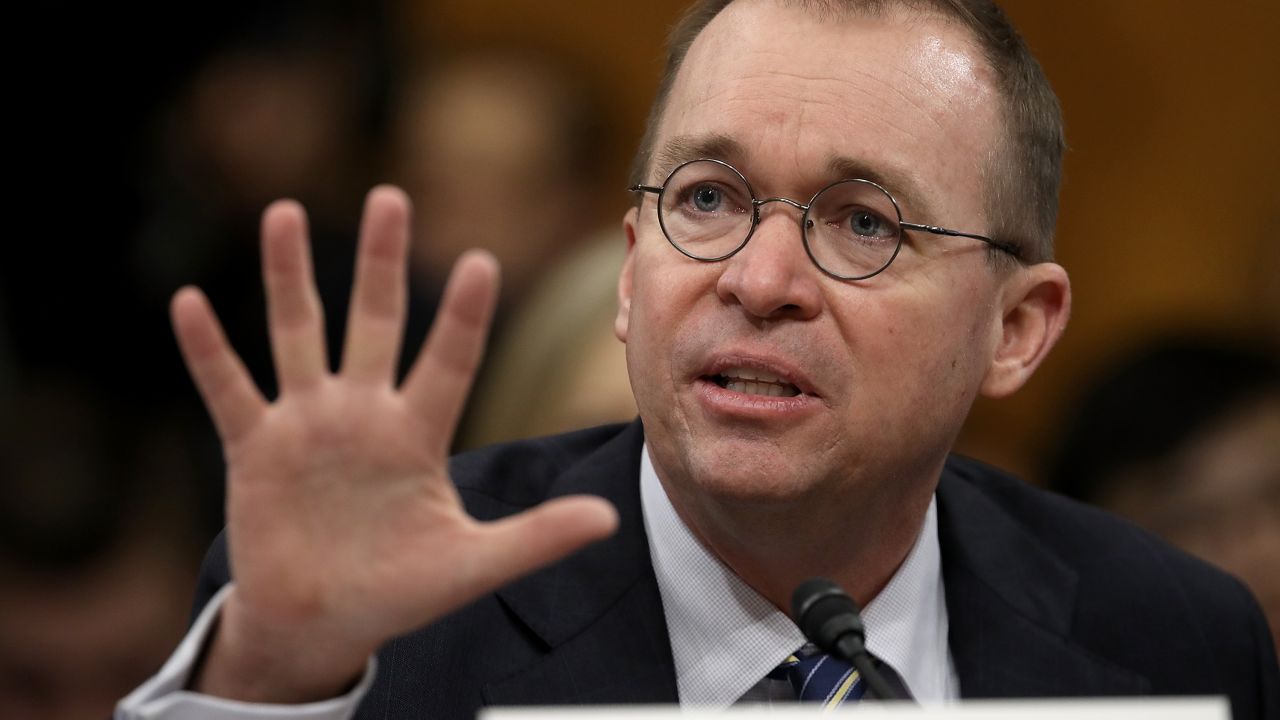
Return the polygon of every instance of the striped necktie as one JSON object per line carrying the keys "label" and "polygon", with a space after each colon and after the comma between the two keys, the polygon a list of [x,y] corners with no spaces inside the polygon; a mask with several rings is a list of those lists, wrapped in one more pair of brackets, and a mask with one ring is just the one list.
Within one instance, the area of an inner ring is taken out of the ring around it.
{"label": "striped necktie", "polygon": [[825,711],[847,702],[854,702],[862,698],[866,689],[859,672],[846,662],[821,652],[807,645],[795,654],[791,655],[768,676],[774,679],[788,679],[801,702],[821,702]]}

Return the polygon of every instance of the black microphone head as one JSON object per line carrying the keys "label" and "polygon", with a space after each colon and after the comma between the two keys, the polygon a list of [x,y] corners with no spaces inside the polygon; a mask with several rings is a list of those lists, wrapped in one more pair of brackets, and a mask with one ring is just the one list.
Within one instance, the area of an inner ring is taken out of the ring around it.
{"label": "black microphone head", "polygon": [[869,688],[869,696],[884,699],[910,699],[910,694],[904,694],[887,683],[876,667],[865,646],[865,631],[857,603],[835,583],[823,578],[812,578],[800,584],[792,594],[792,616],[808,640],[827,653],[852,663],[865,678]]}
{"label": "black microphone head", "polygon": [[842,637],[853,633],[861,646],[865,633],[857,603],[835,583],[823,578],[812,578],[800,584],[793,593],[792,602],[793,619],[807,638],[828,653],[839,654],[837,643]]}

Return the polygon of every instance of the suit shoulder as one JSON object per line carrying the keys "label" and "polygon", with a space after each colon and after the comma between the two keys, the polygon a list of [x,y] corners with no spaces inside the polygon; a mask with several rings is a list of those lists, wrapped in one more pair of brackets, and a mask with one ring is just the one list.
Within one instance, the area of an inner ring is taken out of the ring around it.
{"label": "suit shoulder", "polygon": [[1138,627],[1156,628],[1169,633],[1210,628],[1220,642],[1250,643],[1256,628],[1246,626],[1261,614],[1255,598],[1242,582],[1226,572],[1169,544],[1164,540],[1109,512],[1034,486],[1006,472],[972,459],[953,456],[948,461],[943,483],[953,491],[939,493],[963,505],[962,512],[993,512],[1020,527],[1020,541],[1037,545],[1063,564],[1075,576],[1077,591],[1073,624],[1078,632],[1122,638]]}
{"label": "suit shoulder", "polygon": [[947,465],[951,479],[964,484],[1010,516],[1033,538],[1079,574],[1084,592],[1095,591],[1118,598],[1163,596],[1165,606],[1187,604],[1186,611],[1205,612],[1217,608],[1228,615],[1257,605],[1243,583],[1218,568],[1175,547],[1164,540],[1111,513],[1064,496],[1034,486],[1006,472],[969,458],[952,456]]}
{"label": "suit shoulder", "polygon": [[475,513],[472,501],[484,498],[514,510],[536,505],[548,497],[557,478],[605,445],[633,427],[628,424],[610,424],[561,434],[500,443],[459,454],[450,459],[450,473],[455,484],[468,500],[469,510]]}
{"label": "suit shoulder", "polygon": [[[950,458],[938,489],[939,533],[943,545],[944,579],[950,572],[970,582],[964,587],[973,597],[1002,599],[1013,610],[1067,646],[1141,678],[1145,694],[1228,694],[1237,718],[1273,717],[1280,706],[1280,680],[1270,633],[1256,601],[1242,582],[1112,514],[1030,485],[1002,471],[966,458]],[[965,591],[954,597],[948,583],[948,604],[967,600]],[[987,628],[981,640],[999,632]]]}

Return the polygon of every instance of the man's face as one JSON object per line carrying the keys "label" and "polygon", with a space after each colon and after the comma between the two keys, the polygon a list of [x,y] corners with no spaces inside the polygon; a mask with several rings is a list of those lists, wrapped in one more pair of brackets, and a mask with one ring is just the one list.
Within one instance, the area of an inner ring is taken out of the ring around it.
{"label": "man's face", "polygon": [[[653,196],[624,220],[633,243],[621,279],[617,333],[627,344],[629,372],[652,456],[668,490],[677,501],[777,504],[853,489],[870,500],[875,493],[927,493],[990,365],[1000,333],[999,275],[987,265],[985,245],[975,240],[908,233],[896,261],[882,274],[856,283],[831,280],[813,265],[802,246],[799,212],[778,202],[763,206],[760,226],[744,249],[728,260],[709,264],[686,258],[669,245],[659,226]],[[660,184],[677,161],[712,155],[737,167],[751,182],[758,198],[784,196],[805,202],[820,188],[857,170],[880,180],[899,201],[904,219],[980,233],[988,230],[981,175],[1000,126],[988,70],[964,31],[931,17],[825,18],[766,0],[746,0],[727,7],[696,39],[672,90],[659,130],[648,183]],[[762,396],[758,385],[729,382],[729,378],[753,375],[780,382],[790,397]]]}

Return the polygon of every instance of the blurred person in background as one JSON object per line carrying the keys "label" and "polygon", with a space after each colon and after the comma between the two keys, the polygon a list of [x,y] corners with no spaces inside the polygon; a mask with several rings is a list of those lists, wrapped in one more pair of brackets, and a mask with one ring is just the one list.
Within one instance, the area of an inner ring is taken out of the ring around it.
{"label": "blurred person in background", "polygon": [[1280,356],[1270,346],[1202,338],[1182,338],[1152,343],[1104,370],[1076,409],[1046,474],[1053,489],[1114,511],[1194,554],[1227,570],[1248,584],[1264,608],[1275,640],[1280,623],[1280,432]]}
{"label": "blurred person in background", "polygon": [[612,309],[625,243],[616,227],[617,189],[601,177],[600,151],[614,139],[607,130],[601,101],[589,76],[549,49],[491,47],[468,50],[409,71],[395,93],[387,152],[389,178],[403,187],[413,202],[410,261],[409,311],[400,367],[406,368],[433,320],[447,271],[462,252],[475,246],[493,252],[503,267],[503,285],[493,331],[494,353],[481,370],[455,446],[462,448],[634,417],[622,350],[612,335]]}
{"label": "blurred person in background", "polygon": [[598,233],[574,253],[550,269],[532,289],[529,300],[514,310],[505,330],[494,338],[485,381],[474,391],[468,425],[462,430],[458,446],[463,449],[635,418],[637,410],[628,379],[624,346],[618,343],[613,331],[616,278],[624,260],[626,244],[620,232],[611,229]]}
{"label": "blurred person in background", "polygon": [[600,102],[580,71],[573,71],[549,52],[505,48],[466,52],[410,74],[400,87],[390,123],[389,179],[404,188],[414,204],[411,258],[412,280],[438,290],[459,254],[472,247],[491,251],[503,266],[504,298],[522,298],[545,269],[567,255],[605,222],[612,224],[617,188],[601,179],[598,155],[606,137]]}

